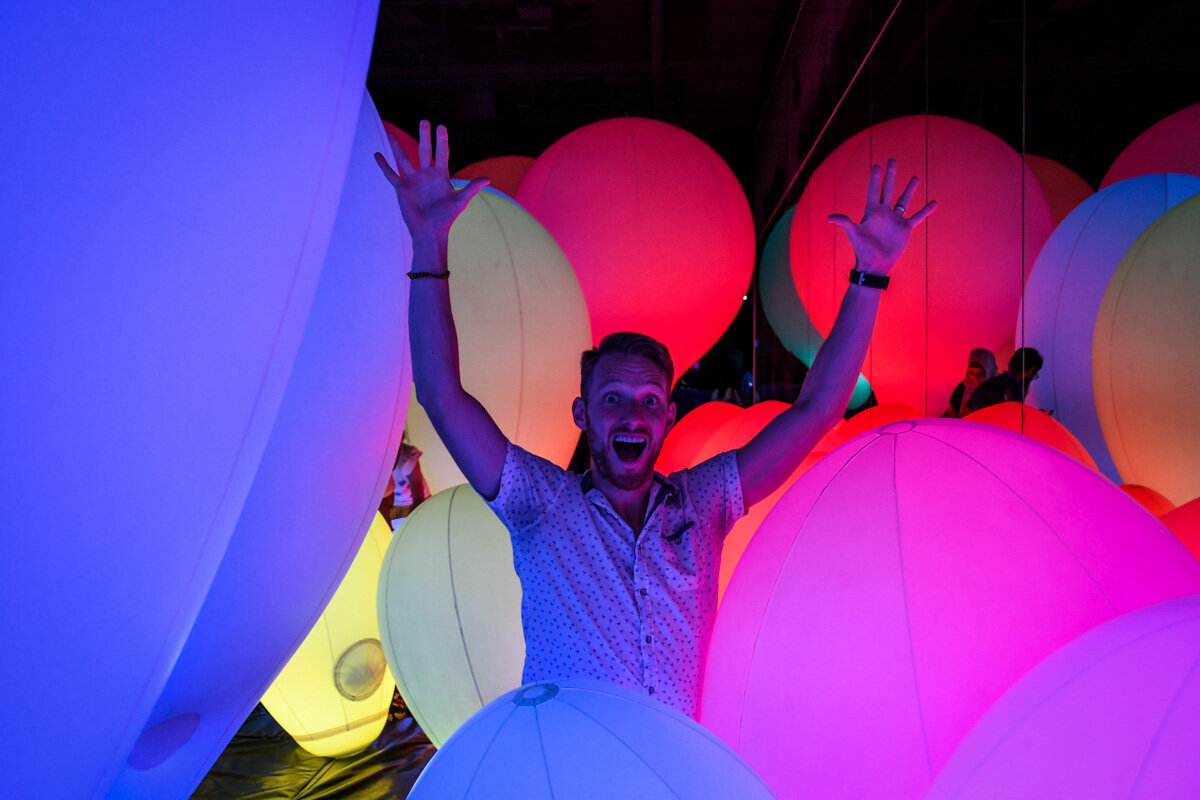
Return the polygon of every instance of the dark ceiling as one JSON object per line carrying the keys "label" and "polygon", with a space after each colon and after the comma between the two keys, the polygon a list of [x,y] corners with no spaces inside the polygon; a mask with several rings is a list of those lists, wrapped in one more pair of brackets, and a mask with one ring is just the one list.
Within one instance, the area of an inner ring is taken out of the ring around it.
{"label": "dark ceiling", "polygon": [[988,129],[1019,149],[1056,159],[1097,185],[1110,162],[1138,132],[1170,113],[1200,100],[1200,3],[1190,0],[545,0],[382,0],[368,84],[383,117],[409,130],[425,115],[451,125],[454,167],[489,156],[513,153],[536,155],[558,137],[590,121],[621,115],[651,116],[680,126],[703,138],[729,161],[751,198],[761,227],[776,208],[794,201],[808,174],[839,142],[872,123],[905,114],[927,112],[959,117]]}

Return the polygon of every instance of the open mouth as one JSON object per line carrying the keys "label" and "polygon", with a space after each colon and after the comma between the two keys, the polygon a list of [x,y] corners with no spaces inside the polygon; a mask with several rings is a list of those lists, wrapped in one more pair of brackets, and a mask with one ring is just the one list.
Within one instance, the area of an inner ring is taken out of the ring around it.
{"label": "open mouth", "polygon": [[633,462],[638,460],[646,448],[648,441],[648,437],[642,434],[620,433],[613,436],[613,449],[619,459],[626,462]]}

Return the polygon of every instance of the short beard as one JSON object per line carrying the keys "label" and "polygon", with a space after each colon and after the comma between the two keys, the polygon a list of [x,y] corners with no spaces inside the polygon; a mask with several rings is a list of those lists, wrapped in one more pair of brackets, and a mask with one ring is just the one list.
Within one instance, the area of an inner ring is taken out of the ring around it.
{"label": "short beard", "polygon": [[[589,429],[586,433],[591,464],[591,468],[604,478],[606,482],[624,491],[632,491],[641,487],[653,474],[653,467],[658,455],[657,451],[650,454],[649,467],[645,473],[615,475],[612,466],[611,459],[617,457],[608,450],[605,442],[597,443]],[[651,447],[651,442],[647,442],[647,448]]]}

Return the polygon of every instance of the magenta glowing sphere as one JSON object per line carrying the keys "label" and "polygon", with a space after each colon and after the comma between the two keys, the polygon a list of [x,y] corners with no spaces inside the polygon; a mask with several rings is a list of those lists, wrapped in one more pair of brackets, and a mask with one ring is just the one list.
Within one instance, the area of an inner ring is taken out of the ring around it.
{"label": "magenta glowing sphere", "polygon": [[628,797],[644,800],[677,800],[681,798],[736,798],[740,800],[769,800],[773,796],[761,780],[728,746],[687,716],[639,692],[598,681],[572,679],[526,685],[501,696],[484,706],[449,737],[421,774],[408,796],[413,800],[525,800]]}
{"label": "magenta glowing sphere", "polygon": [[986,713],[948,762],[928,795],[929,800],[1000,798],[1084,798],[1091,800],[1192,800],[1200,787],[1200,761],[1196,751],[1200,730],[1200,596],[1189,596],[1127,613],[1100,626],[1062,648],[1027,674]]}
{"label": "magenta glowing sphere", "polygon": [[556,239],[576,272],[586,300],[595,342],[611,332],[629,330],[645,333],[668,345],[678,375],[708,350],[735,317],[751,280],[755,256],[755,234],[749,205],[737,178],[716,152],[690,133],[662,122],[637,117],[599,121],[573,131],[550,146],[525,174],[516,198]]}
{"label": "magenta glowing sphere", "polygon": [[1134,139],[1116,159],[1101,182],[1101,188],[1132,177],[1155,173],[1179,173],[1200,176],[1200,103],[1174,113],[1156,123]]}
{"label": "magenta glowing sphere", "polygon": [[1039,660],[1096,625],[1139,607],[1200,591],[1200,565],[1158,521],[1098,473],[1048,447],[1000,428],[958,420],[923,419],[891,423],[863,434],[822,458],[796,482],[765,520],[743,555],[718,612],[703,685],[701,722],[727,741],[781,798],[919,798],[984,711]]}
{"label": "magenta glowing sphere", "polygon": [[698,464],[696,456],[718,429],[741,414],[742,408],[732,403],[720,401],[710,401],[695,408],[678,421],[665,438],[656,465],[657,471],[667,474]]}
{"label": "magenta glowing sphere", "polygon": [[940,204],[936,213],[916,229],[905,253],[892,272],[893,281],[885,296],[863,372],[879,397],[910,405],[929,415],[943,413],[954,386],[962,379],[964,350],[983,346],[1000,353],[1010,341],[1024,278],[1052,229],[1050,206],[1038,180],[1016,151],[991,133],[963,121],[939,116],[907,116],[874,125],[845,141],[817,168],[800,198],[791,228],[790,252],[795,287],[817,330],[826,336],[836,316],[855,257],[843,232],[826,220],[833,211],[857,217],[864,207],[870,165],[897,158],[901,184],[911,174],[922,180],[909,205],[914,211],[933,198]]}
{"label": "magenta glowing sphere", "polygon": [[1046,362],[1038,381],[1031,383],[1027,401],[1038,408],[1049,411],[1084,444],[1100,469],[1116,482],[1121,478],[1108,448],[1097,412],[1092,373],[1093,338],[1102,299],[1116,268],[1138,236],[1169,209],[1200,191],[1200,177],[1159,174],[1132,178],[1102,189],[1085,200],[1058,225],[1038,256],[1026,285],[1021,314],[1016,324],[1016,341],[1039,350]]}

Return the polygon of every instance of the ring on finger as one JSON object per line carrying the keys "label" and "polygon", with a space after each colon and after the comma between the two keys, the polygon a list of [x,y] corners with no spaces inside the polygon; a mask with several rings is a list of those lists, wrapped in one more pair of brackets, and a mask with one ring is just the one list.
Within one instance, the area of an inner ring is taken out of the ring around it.
{"label": "ring on finger", "polygon": [[905,214],[906,208],[904,205],[898,203],[893,206],[893,210],[901,214]]}

